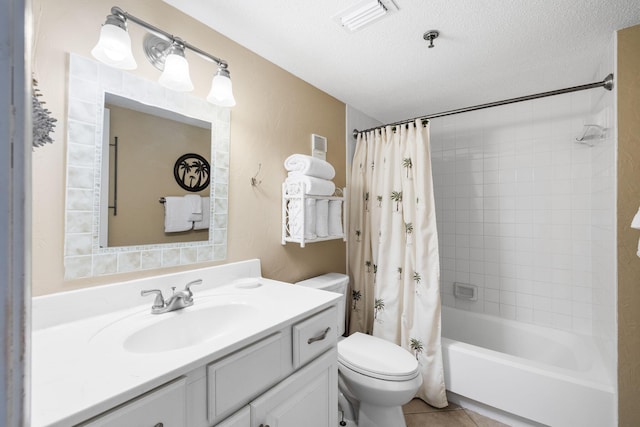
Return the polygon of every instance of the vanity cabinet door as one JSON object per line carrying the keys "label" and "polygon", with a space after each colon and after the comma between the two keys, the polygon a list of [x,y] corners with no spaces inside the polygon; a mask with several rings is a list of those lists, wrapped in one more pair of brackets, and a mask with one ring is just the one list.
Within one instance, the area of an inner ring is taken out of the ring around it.
{"label": "vanity cabinet door", "polygon": [[216,425],[215,427],[251,427],[250,420],[250,409],[248,405],[246,407],[237,412],[233,415],[222,422]]}
{"label": "vanity cabinet door", "polygon": [[244,406],[251,400],[277,383],[285,374],[282,369],[282,359],[286,357],[283,351],[283,334],[279,332],[208,366],[207,371],[208,421],[214,425]]}
{"label": "vanity cabinet door", "polygon": [[338,388],[337,379],[337,353],[335,348],[327,352],[305,367],[289,377],[251,403],[251,427],[333,427],[337,424],[338,416],[337,412],[338,408],[337,397]]}
{"label": "vanity cabinet door", "polygon": [[186,427],[186,378],[181,378],[173,382],[147,393],[87,422],[78,426],[89,427]]}

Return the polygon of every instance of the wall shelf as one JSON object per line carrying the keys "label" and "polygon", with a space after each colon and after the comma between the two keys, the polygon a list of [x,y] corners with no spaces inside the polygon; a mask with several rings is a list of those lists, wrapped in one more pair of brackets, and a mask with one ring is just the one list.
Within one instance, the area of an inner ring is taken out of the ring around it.
{"label": "wall shelf", "polygon": [[[306,243],[310,243],[324,241],[341,239],[346,242],[346,230],[347,206],[345,202],[346,198],[346,188],[338,188],[333,196],[322,196],[305,194],[302,187],[291,187],[283,183],[282,188],[282,246],[288,242],[300,244],[301,247],[305,247]],[[342,229],[342,233],[338,235],[329,235],[325,237],[317,237],[311,238],[305,237],[305,230],[307,226],[305,219],[308,198],[309,199],[334,201],[338,200],[342,202],[341,219]],[[296,209],[295,213],[291,212]],[[295,220],[292,218],[296,216]]]}

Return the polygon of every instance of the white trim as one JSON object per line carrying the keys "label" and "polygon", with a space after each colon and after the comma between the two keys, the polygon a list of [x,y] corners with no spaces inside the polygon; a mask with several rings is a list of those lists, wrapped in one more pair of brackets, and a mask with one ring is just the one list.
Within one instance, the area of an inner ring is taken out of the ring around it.
{"label": "white trim", "polygon": [[11,427],[28,425],[29,415],[29,343],[25,343],[29,321],[29,309],[26,303],[30,297],[30,258],[27,254],[30,247],[31,122],[29,113],[31,106],[29,76],[29,64],[24,61],[29,57],[30,25],[25,21],[31,14],[29,0],[8,0],[0,3],[0,44],[3,48],[0,54],[0,251],[0,283],[7,284],[0,287],[0,303],[3,308],[0,318],[0,330],[2,334],[0,345],[0,425]]}

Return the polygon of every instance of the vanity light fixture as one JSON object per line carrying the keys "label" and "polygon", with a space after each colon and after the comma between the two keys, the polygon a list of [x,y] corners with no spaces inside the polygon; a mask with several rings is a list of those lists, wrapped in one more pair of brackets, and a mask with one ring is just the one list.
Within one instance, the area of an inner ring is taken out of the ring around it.
{"label": "vanity light fixture", "polygon": [[143,44],[144,53],[148,60],[157,68],[164,71],[160,77],[159,82],[163,86],[176,91],[192,91],[193,87],[189,73],[189,66],[185,56],[185,50],[189,50],[201,57],[218,65],[218,70],[213,79],[211,90],[207,98],[210,103],[225,107],[231,107],[236,105],[232,90],[232,86],[227,62],[210,54],[163,30],[114,6],[101,29],[99,41],[91,52],[94,57],[107,65],[122,69],[130,70],[138,67],[131,51],[131,41],[127,29],[127,22],[131,21],[145,28],[150,34],[146,35]]}
{"label": "vanity light fixture", "polygon": [[184,92],[192,91],[194,87],[189,74],[189,65],[184,55],[184,46],[180,40],[176,38],[171,47],[166,52],[166,56],[164,56],[164,69],[158,81],[160,85],[173,90]]}
{"label": "vanity light fixture", "polygon": [[122,14],[112,14],[108,15],[105,23],[101,28],[99,41],[91,52],[94,57],[104,63],[111,66],[122,69],[129,70],[137,68],[137,64],[133,56],[131,49],[131,40],[127,30],[126,21]]}

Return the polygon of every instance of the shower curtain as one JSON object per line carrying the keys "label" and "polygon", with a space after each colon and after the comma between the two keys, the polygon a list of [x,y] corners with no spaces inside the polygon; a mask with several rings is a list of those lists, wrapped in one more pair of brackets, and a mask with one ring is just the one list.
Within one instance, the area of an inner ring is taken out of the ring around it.
{"label": "shower curtain", "polygon": [[441,330],[440,318],[439,259],[429,144],[429,128],[417,120],[413,124],[398,126],[395,133],[390,126],[359,135],[353,161],[349,189],[349,272],[351,277],[350,334],[357,331],[372,334],[400,345],[416,356],[423,376],[423,384],[416,395],[434,407],[447,406],[440,340]]}

